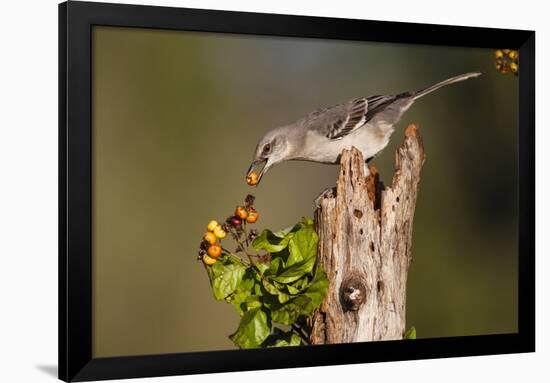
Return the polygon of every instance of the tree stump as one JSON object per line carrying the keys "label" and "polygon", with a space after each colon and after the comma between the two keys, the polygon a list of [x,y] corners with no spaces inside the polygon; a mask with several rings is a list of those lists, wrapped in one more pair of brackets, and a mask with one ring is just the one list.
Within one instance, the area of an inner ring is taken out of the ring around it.
{"label": "tree stump", "polygon": [[390,187],[384,188],[375,169],[365,179],[364,160],[360,151],[355,148],[342,152],[341,167],[336,189],[336,195],[324,197],[315,213],[316,230],[319,236],[319,260],[327,273],[329,285],[325,299],[321,306],[314,314],[311,321],[311,344],[324,344],[403,339],[405,333],[406,291],[407,275],[412,258],[411,253],[413,219],[421,171],[425,158],[423,144],[416,125],[409,125],[405,131],[405,141],[395,152],[395,173]]}

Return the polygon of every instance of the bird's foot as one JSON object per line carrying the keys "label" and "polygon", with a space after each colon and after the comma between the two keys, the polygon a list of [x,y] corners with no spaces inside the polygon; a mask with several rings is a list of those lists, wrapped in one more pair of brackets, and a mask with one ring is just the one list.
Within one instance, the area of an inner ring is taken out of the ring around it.
{"label": "bird's foot", "polygon": [[331,198],[336,196],[336,187],[331,187],[326,189],[322,192],[315,198],[314,203],[315,206],[318,210],[321,206],[321,203],[322,199],[327,198]]}

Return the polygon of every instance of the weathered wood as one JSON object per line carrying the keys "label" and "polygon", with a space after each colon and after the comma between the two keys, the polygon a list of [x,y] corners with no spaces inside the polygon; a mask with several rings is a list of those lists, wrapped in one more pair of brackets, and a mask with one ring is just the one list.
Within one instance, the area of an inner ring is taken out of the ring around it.
{"label": "weathered wood", "polygon": [[325,300],[312,319],[311,344],[338,343],[402,339],[405,333],[406,289],[407,275],[411,260],[412,226],[416,200],[425,155],[421,138],[415,125],[410,125],[405,131],[405,141],[397,150],[395,156],[395,171],[391,186],[386,188],[378,181],[378,174],[373,170],[368,178],[364,177],[364,160],[361,153],[355,148],[343,152],[335,196],[328,196],[322,199],[320,207],[315,213],[316,228],[319,235],[319,256],[330,282]]}

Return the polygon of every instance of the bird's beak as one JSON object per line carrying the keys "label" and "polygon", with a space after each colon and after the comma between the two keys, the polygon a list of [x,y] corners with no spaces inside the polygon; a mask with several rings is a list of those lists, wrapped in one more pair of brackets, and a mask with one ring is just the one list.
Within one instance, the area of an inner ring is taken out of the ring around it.
{"label": "bird's beak", "polygon": [[254,170],[255,172],[257,168],[261,166],[261,168],[258,173],[258,182],[257,184],[258,186],[263,176],[267,171],[270,167],[267,159],[260,159],[258,160],[254,160],[249,167],[246,174],[247,178]]}

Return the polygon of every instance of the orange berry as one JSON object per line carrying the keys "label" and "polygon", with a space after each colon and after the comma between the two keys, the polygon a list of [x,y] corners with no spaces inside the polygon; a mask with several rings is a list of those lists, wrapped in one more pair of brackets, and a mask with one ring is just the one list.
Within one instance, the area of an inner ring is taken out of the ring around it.
{"label": "orange berry", "polygon": [[243,220],[247,218],[248,214],[248,213],[244,207],[240,206],[236,208],[235,212],[235,216],[237,216]]}
{"label": "orange berry", "polygon": [[257,173],[253,171],[247,175],[246,181],[248,185],[252,186],[257,185],[259,181],[259,177]]}
{"label": "orange berry", "polygon": [[204,234],[203,239],[211,245],[215,244],[217,239],[215,234],[209,231]]}
{"label": "orange berry", "polygon": [[221,246],[214,244],[215,245],[211,245],[208,249],[207,252],[210,257],[217,258],[220,256],[222,251]]}
{"label": "orange berry", "polygon": [[259,217],[259,215],[257,211],[252,209],[248,211],[248,216],[246,219],[247,222],[250,223],[255,223]]}

